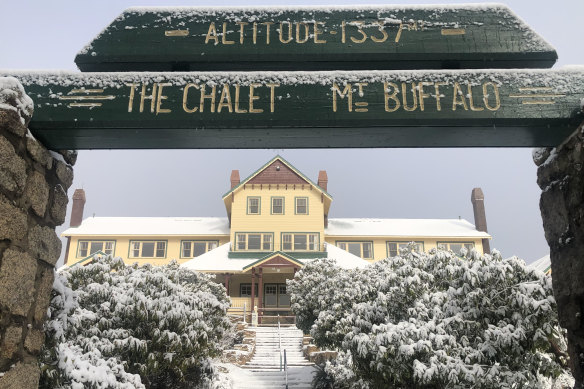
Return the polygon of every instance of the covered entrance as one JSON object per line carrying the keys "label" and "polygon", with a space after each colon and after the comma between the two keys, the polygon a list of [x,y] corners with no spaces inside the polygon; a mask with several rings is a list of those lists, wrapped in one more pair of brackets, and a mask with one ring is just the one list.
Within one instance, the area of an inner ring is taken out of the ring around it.
{"label": "covered entrance", "polygon": [[279,251],[271,254],[245,267],[242,271],[251,273],[251,285],[258,283],[258,295],[256,301],[255,288],[251,289],[251,306],[253,311],[257,306],[258,318],[259,323],[264,325],[277,324],[279,319],[281,323],[295,324],[295,318],[290,309],[290,296],[287,292],[286,279],[291,279],[299,268],[303,266],[303,263],[287,254]]}

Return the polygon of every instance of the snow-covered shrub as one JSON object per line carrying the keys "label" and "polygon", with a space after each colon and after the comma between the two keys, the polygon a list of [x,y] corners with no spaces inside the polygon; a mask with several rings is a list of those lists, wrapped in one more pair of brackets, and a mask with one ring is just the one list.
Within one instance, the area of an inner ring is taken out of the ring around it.
{"label": "snow-covered shrub", "polygon": [[[294,310],[308,320],[302,326],[311,327],[305,309],[315,309],[311,331],[317,346],[346,350],[351,356],[350,362],[340,361],[324,367],[338,387],[352,387],[348,368],[372,387],[455,388],[542,387],[538,376],[555,377],[562,372],[563,359],[551,353],[551,339],[559,334],[555,301],[552,294],[551,279],[540,272],[527,269],[522,261],[516,258],[504,259],[498,254],[480,256],[476,252],[464,253],[465,258],[443,250],[426,255],[404,250],[400,256],[380,261],[362,270],[342,271],[330,260],[318,261],[304,268],[289,285]],[[324,278],[316,273],[322,269],[326,272]],[[344,376],[348,377],[347,385],[343,384]]]}
{"label": "snow-covered shrub", "polygon": [[69,267],[56,276],[46,329],[46,340],[41,357],[41,388],[67,387],[81,388],[192,388],[205,381],[214,373],[210,358],[220,353],[220,341],[231,326],[226,314],[229,303],[224,288],[210,280],[208,276],[180,268],[175,262],[165,266],[126,266],[121,259],[109,257],[97,258],[89,265]]}

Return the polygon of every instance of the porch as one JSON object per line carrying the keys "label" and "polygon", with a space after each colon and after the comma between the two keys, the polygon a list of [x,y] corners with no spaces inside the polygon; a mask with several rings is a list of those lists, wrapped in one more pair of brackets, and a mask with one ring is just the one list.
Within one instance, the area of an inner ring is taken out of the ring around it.
{"label": "porch", "polygon": [[296,260],[280,253],[275,253],[271,256],[255,262],[243,268],[241,273],[224,273],[216,275],[217,281],[223,283],[231,300],[231,306],[227,314],[234,316],[240,316],[247,322],[251,322],[252,314],[256,309],[258,315],[258,324],[265,325],[277,325],[278,321],[282,324],[295,325],[295,318],[290,309],[290,296],[287,290],[286,280],[292,279],[302,264]]}

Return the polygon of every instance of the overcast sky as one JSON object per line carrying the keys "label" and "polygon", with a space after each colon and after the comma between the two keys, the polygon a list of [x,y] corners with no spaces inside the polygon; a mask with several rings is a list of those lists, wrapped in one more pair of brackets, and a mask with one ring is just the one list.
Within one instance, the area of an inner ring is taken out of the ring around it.
{"label": "overcast sky", "polygon": [[[329,179],[328,188],[334,199],[329,217],[432,218],[462,218],[474,222],[470,196],[472,188],[481,187],[484,191],[488,228],[493,237],[491,246],[500,250],[504,256],[516,255],[530,262],[548,253],[539,208],[540,191],[536,183],[536,169],[531,157],[531,149],[344,149],[270,150],[179,150],[145,151],[81,151],[75,169],[75,178],[69,197],[75,188],[84,188],[87,195],[85,216],[226,216],[221,196],[228,190],[231,169],[239,169],[243,179],[278,153],[315,181],[319,170],[327,170]],[[353,1],[335,0],[331,1],[241,1],[202,0],[196,1],[132,0],[66,1],[54,0],[22,1],[0,0],[0,13],[3,17],[0,26],[0,69],[60,69],[77,70],[73,61],[76,53],[127,7],[142,5],[207,5],[211,6],[357,4]],[[505,3],[557,49],[559,60],[555,68],[570,64],[584,64],[581,30],[584,0],[541,1],[537,0],[513,0]],[[430,4],[434,2],[401,0],[399,4]],[[381,1],[368,1],[359,4],[388,3]],[[448,1],[453,5],[462,1]]]}

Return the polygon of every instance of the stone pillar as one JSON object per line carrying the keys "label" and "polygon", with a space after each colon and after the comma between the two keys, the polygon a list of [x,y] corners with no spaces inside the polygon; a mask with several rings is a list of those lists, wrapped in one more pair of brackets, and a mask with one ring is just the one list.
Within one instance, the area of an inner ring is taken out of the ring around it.
{"label": "stone pillar", "polygon": [[554,295],[557,302],[560,324],[567,329],[569,355],[572,372],[576,381],[575,388],[581,388],[584,382],[584,169],[584,125],[583,125],[562,144],[555,149],[536,149],[533,154],[534,161],[538,167],[538,184],[542,190],[540,205],[546,239],[550,248],[551,265]]}
{"label": "stone pillar", "polygon": [[36,362],[40,348],[44,341],[43,327],[54,278],[54,267],[60,255],[61,243],[55,232],[55,227],[62,224],[65,220],[67,201],[67,190],[71,185],[73,177],[72,166],[77,158],[74,152],[51,153],[29,133],[27,127],[33,112],[33,103],[17,80],[10,77],[0,78],[0,388],[16,388],[20,389],[37,388],[40,372]]}

